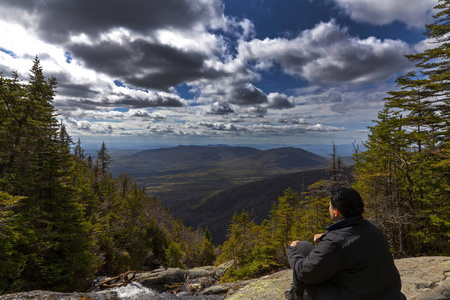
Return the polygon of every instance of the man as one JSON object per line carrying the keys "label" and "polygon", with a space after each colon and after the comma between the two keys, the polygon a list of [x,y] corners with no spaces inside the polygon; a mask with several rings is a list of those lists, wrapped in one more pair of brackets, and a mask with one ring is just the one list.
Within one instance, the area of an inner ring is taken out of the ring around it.
{"label": "man", "polygon": [[294,241],[288,248],[288,258],[293,271],[293,288],[285,293],[286,299],[343,300],[395,300],[406,299],[401,292],[401,283],[399,274],[390,252],[388,243],[383,235],[375,225],[361,216],[364,211],[364,205],[360,195],[354,189],[344,186],[334,186],[331,191],[329,212],[332,219],[335,223],[326,228],[325,233],[316,235],[313,241],[318,245],[315,247],[307,241]]}

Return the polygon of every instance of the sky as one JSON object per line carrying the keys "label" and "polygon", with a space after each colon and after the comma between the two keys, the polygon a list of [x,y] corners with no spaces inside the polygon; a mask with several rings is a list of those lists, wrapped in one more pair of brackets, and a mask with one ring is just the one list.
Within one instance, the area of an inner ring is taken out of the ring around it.
{"label": "sky", "polygon": [[14,70],[26,82],[35,57],[39,58],[46,77],[54,76],[59,81],[54,102],[61,120],[74,140],[80,139],[83,145],[106,143],[107,147],[142,148],[158,145],[226,144],[235,145],[266,144],[291,146],[344,144],[359,143],[365,140],[388,92],[397,89],[395,79],[415,67],[404,55],[417,53],[432,47],[423,34],[426,24],[431,24],[437,0],[150,0],[76,0],[1,0],[0,5],[0,72],[9,78]]}

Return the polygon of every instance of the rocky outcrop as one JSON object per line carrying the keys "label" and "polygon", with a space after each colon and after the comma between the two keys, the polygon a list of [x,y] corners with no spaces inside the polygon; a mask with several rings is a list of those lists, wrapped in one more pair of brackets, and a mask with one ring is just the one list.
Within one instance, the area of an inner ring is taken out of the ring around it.
{"label": "rocky outcrop", "polygon": [[406,295],[408,300],[438,300],[450,299],[450,257],[418,257],[416,258],[410,258],[400,259],[395,261],[402,278],[402,292]]}
{"label": "rocky outcrop", "polygon": [[[197,268],[189,270],[173,269],[162,269],[136,275],[135,292],[129,292],[133,287],[88,293],[76,293],[68,294],[40,291],[34,291],[0,296],[0,300],[24,300],[28,299],[61,300],[107,300],[130,299],[163,300],[175,299],[248,300],[279,300],[284,299],[284,291],[290,288],[292,271],[287,269],[258,279],[222,284],[218,284],[218,280],[233,263],[229,262],[216,268],[211,267]],[[402,278],[402,292],[406,295],[408,300],[441,300],[450,299],[450,257],[418,257],[394,260]],[[126,294],[124,289],[129,289]],[[159,289],[159,293],[153,292]]]}
{"label": "rocky outcrop", "polygon": [[28,300],[32,299],[47,300],[82,300],[80,299],[89,300],[120,300],[116,292],[108,291],[109,292],[87,293],[62,293],[36,290],[36,291],[25,292],[5,295],[1,296],[0,297],[1,300]]}
{"label": "rocky outcrop", "polygon": [[[415,258],[408,258],[395,260],[395,263],[401,275],[402,281],[402,291],[406,296],[408,300],[441,300],[450,299],[450,257],[419,257]],[[286,270],[253,281],[232,295],[227,296],[225,299],[230,300],[240,300],[244,299],[249,300],[255,299],[262,300],[273,300],[284,299],[284,291],[290,288],[292,270]]]}

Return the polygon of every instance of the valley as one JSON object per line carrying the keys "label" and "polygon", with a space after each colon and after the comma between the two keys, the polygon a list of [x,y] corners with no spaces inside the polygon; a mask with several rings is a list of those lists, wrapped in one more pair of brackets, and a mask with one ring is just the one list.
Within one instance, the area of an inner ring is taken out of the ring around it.
{"label": "valley", "polygon": [[226,230],[235,211],[246,210],[255,221],[259,222],[266,218],[272,206],[288,187],[292,188],[295,192],[300,193],[309,185],[328,176],[326,170],[329,164],[329,159],[299,148],[281,148],[266,150],[260,150],[249,147],[233,147],[222,145],[218,146],[182,146],[141,151],[133,154],[112,155],[111,171],[115,177],[122,172],[129,174],[140,186],[144,187],[149,195],[156,196],[171,213],[174,217],[183,219],[186,225],[196,228],[209,228],[213,236],[215,245],[225,241]]}

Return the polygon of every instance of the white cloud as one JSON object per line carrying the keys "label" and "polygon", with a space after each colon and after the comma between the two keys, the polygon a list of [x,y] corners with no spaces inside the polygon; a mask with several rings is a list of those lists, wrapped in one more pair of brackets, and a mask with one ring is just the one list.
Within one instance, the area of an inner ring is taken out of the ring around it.
{"label": "white cloud", "polygon": [[249,42],[240,42],[239,50],[240,59],[245,60],[265,61],[264,68],[270,68],[275,62],[280,64],[284,72],[290,75],[304,78],[310,82],[323,83],[337,83],[341,82],[361,84],[369,84],[376,83],[386,80],[396,74],[412,66],[403,55],[412,53],[412,49],[404,41],[386,39],[382,40],[371,37],[364,39],[360,39],[349,36],[344,28],[340,27],[332,21],[327,23],[320,23],[310,30],[305,30],[296,38],[289,40],[284,38],[257,40],[253,40]]}
{"label": "white cloud", "polygon": [[432,8],[437,4],[437,0],[334,0],[351,18],[357,21],[365,22],[378,25],[385,25],[397,21],[403,22],[408,26],[422,29],[425,24],[429,24],[432,20]]}
{"label": "white cloud", "polygon": [[[371,38],[361,39],[350,35],[334,21],[317,24],[314,28],[305,30],[293,38],[254,39],[259,28],[250,19],[240,19],[223,15],[223,2],[214,0],[187,1],[179,0],[129,1],[115,1],[111,5],[111,14],[104,14],[104,0],[95,1],[81,0],[74,5],[64,1],[27,1],[5,0],[0,5],[0,70],[7,76],[15,69],[26,81],[34,56],[39,56],[46,76],[55,75],[58,80],[57,96],[54,103],[71,134],[80,135],[199,137],[285,138],[291,142],[293,136],[343,135],[348,133],[349,124],[367,124],[367,120],[376,118],[376,112],[382,105],[381,91],[387,87],[358,89],[365,84],[379,84],[412,66],[402,55],[413,53],[413,49],[404,42],[397,40]],[[399,20],[415,27],[412,15],[419,16],[428,0],[423,0],[414,7],[403,7],[405,15],[399,14],[400,6],[406,0],[390,1],[335,0],[355,20],[381,23]],[[301,78],[315,84],[296,91],[268,88],[267,79],[259,85],[260,79],[279,69],[290,76]],[[193,99],[184,100],[180,83],[192,90]],[[87,18],[84,9],[88,9],[99,18]],[[417,51],[428,47],[423,41],[413,48]],[[133,13],[131,19],[121,12],[128,7]],[[391,10],[378,20],[377,16],[383,13],[383,5]],[[417,17],[418,24],[423,21],[423,17]]]}

